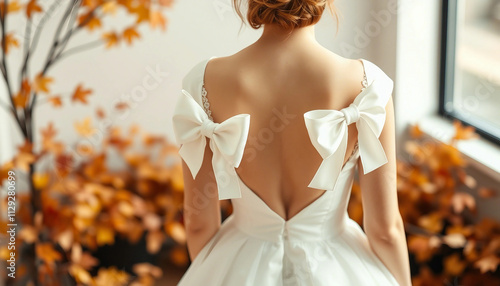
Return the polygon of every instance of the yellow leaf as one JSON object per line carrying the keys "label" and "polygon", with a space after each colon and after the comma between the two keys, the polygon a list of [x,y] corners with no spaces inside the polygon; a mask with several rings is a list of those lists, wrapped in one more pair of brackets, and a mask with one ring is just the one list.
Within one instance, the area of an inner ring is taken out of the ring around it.
{"label": "yellow leaf", "polygon": [[27,226],[23,226],[19,232],[19,235],[22,240],[29,244],[39,241],[38,240],[39,231],[34,227],[30,225],[25,225]]}
{"label": "yellow leaf", "polygon": [[162,6],[169,7],[171,7],[173,3],[173,0],[159,0],[159,4]]}
{"label": "yellow leaf", "polygon": [[76,282],[80,284],[81,283],[85,285],[91,285],[93,281],[92,277],[88,271],[84,269],[80,266],[75,264],[72,264],[69,268],[69,273],[75,278]]}
{"label": "yellow leaf", "polygon": [[79,84],[74,92],[72,96],[72,101],[78,101],[85,104],[87,103],[87,96],[91,94],[93,90],[89,89],[84,89],[81,84]]}
{"label": "yellow leaf", "polygon": [[62,101],[60,97],[61,96],[53,96],[48,99],[50,103],[51,103],[53,107],[58,108],[62,106]]}
{"label": "yellow leaf", "polygon": [[79,16],[78,21],[78,25],[81,27],[85,26],[88,30],[92,31],[97,28],[101,27],[101,23],[100,19],[96,16],[94,12],[94,8],[92,8],[87,12]]}
{"label": "yellow leaf", "polygon": [[111,267],[107,269],[102,269],[104,268],[99,269],[98,274],[95,278],[95,285],[98,286],[117,286],[128,285],[129,279],[130,281],[130,276],[125,271],[119,270],[114,266],[111,266]]}
{"label": "yellow leaf", "polygon": [[165,234],[161,231],[149,231],[146,236],[146,247],[148,252],[152,254],[156,253],[160,250],[163,243],[165,239]]}
{"label": "yellow leaf", "polygon": [[48,264],[52,264],[56,261],[60,261],[62,258],[61,254],[53,248],[52,244],[49,242],[45,243],[40,243],[36,244],[36,252],[37,256]]}
{"label": "yellow leaf", "polygon": [[172,249],[170,253],[170,257],[174,264],[178,265],[179,266],[185,266],[188,262],[188,255],[185,249],[183,248],[177,247],[173,249]]}
{"label": "yellow leaf", "polygon": [[43,140],[51,140],[56,136],[57,132],[57,131],[54,127],[54,126],[53,122],[49,122],[49,123],[46,128],[42,128],[40,131]]}
{"label": "yellow leaf", "polygon": [[480,269],[481,273],[483,274],[489,271],[494,272],[495,272],[498,267],[500,263],[500,258],[495,255],[495,254],[491,254],[487,256],[482,258],[475,262],[474,266]]}
{"label": "yellow leaf", "polygon": [[467,265],[467,263],[466,262],[461,260],[459,256],[460,255],[456,253],[444,258],[444,264],[445,272],[451,275],[455,275],[457,276],[461,274]]}
{"label": "yellow leaf", "polygon": [[160,27],[164,32],[166,28],[166,22],[167,22],[165,18],[161,12],[154,10],[156,11],[151,11],[150,16],[150,25],[154,30],[156,27]]}
{"label": "yellow leaf", "polygon": [[142,263],[138,263],[133,265],[133,269],[134,273],[138,274],[138,276],[144,276],[151,275],[156,278],[160,278],[163,274],[163,272],[160,267],[158,267],[146,262]]}
{"label": "yellow leaf", "polygon": [[80,25],[84,25],[89,31],[92,31],[102,26],[99,18],[92,16],[90,16],[87,14],[83,15],[81,15],[79,20],[80,24]]}
{"label": "yellow leaf", "polygon": [[101,10],[105,13],[111,14],[115,15],[118,7],[116,2],[112,1],[110,1],[105,3],[101,6]]}
{"label": "yellow leaf", "polygon": [[184,227],[178,222],[174,221],[167,224],[167,229],[166,227],[167,232],[177,243],[181,244],[185,244],[186,242],[186,233]]}
{"label": "yellow leaf", "polygon": [[455,234],[449,234],[443,237],[443,242],[449,246],[453,248],[459,248],[463,247],[466,243],[467,241],[463,234],[457,233],[453,233]]}
{"label": "yellow leaf", "polygon": [[25,108],[28,104],[28,96],[22,93],[17,93],[13,98],[14,104],[17,108],[21,108],[21,109]]}
{"label": "yellow leaf", "polygon": [[476,207],[476,203],[474,197],[471,195],[464,192],[458,192],[453,195],[451,202],[455,213],[462,213],[465,208],[467,208],[472,211],[474,212]]}
{"label": "yellow leaf", "polygon": [[22,6],[20,5],[18,0],[13,0],[15,1],[9,1],[8,6],[8,10],[7,8],[8,13],[16,12],[21,10],[22,8]]}
{"label": "yellow leaf", "polygon": [[70,250],[74,239],[73,238],[73,232],[72,228],[68,228],[56,235],[56,240],[59,244],[65,251],[69,251]]}
{"label": "yellow leaf", "polygon": [[53,78],[48,77],[41,75],[43,74],[38,74],[35,79],[34,84],[34,90],[37,92],[43,92],[47,93],[49,92],[49,88],[48,86],[52,81],[53,83]]}
{"label": "yellow leaf", "polygon": [[29,170],[29,165],[36,161],[36,157],[33,155],[32,150],[32,145],[30,142],[26,141],[23,145],[18,147],[19,152],[15,158],[14,159],[14,166],[22,170],[27,171]]}
{"label": "yellow leaf", "polygon": [[5,35],[5,53],[8,54],[10,50],[11,47],[19,47],[19,42],[14,37],[13,33],[9,33]]}
{"label": "yellow leaf", "polygon": [[111,227],[105,226],[98,226],[96,232],[96,238],[98,246],[102,246],[107,244],[112,245],[114,242],[114,231]]}
{"label": "yellow leaf", "polygon": [[103,2],[102,0],[83,0],[81,4],[82,7],[86,7],[90,9],[88,10],[93,10],[95,8]]}
{"label": "yellow leaf", "polygon": [[465,126],[458,120],[454,120],[453,124],[456,132],[453,138],[453,140],[463,140],[474,139],[479,137],[479,135],[475,133],[475,128],[472,126]]}
{"label": "yellow leaf", "polygon": [[119,39],[118,35],[114,32],[108,32],[110,33],[105,33],[103,34],[103,38],[106,43],[106,48],[109,48],[115,46],[119,43]]}
{"label": "yellow leaf", "polygon": [[48,185],[49,181],[49,175],[46,173],[42,173],[36,172],[38,173],[33,174],[33,183],[35,188],[39,190],[44,188]]}
{"label": "yellow leaf", "polygon": [[37,4],[37,0],[30,0],[26,5],[26,14],[28,18],[31,18],[32,14],[41,12],[43,11],[41,7]]}
{"label": "yellow leaf", "polygon": [[420,138],[424,133],[420,128],[418,124],[414,124],[416,125],[412,125],[410,129],[410,136],[413,138]]}
{"label": "yellow leaf", "polygon": [[436,233],[440,232],[443,226],[443,218],[441,214],[437,213],[433,213],[428,215],[422,216],[418,219],[418,224],[422,227],[434,233]]}
{"label": "yellow leaf", "polygon": [[129,217],[133,216],[135,212],[133,207],[129,202],[125,201],[120,201],[117,206],[118,209],[120,213],[124,215],[125,217]]}
{"label": "yellow leaf", "polygon": [[140,36],[138,32],[136,30],[134,26],[133,26],[124,30],[123,35],[123,37],[129,45],[131,44],[134,38],[140,38]]}
{"label": "yellow leaf", "polygon": [[74,125],[75,129],[79,135],[87,137],[90,136],[96,132],[96,129],[92,127],[91,119],[92,118],[88,117],[81,122],[75,122]]}
{"label": "yellow leaf", "polygon": [[131,8],[129,10],[137,16],[136,23],[140,23],[144,21],[148,21],[149,20],[150,12],[149,8],[144,4],[140,4],[136,6]]}
{"label": "yellow leaf", "polygon": [[4,245],[0,246],[0,258],[4,260],[8,260],[10,257],[10,252],[12,252],[8,249],[8,245]]}

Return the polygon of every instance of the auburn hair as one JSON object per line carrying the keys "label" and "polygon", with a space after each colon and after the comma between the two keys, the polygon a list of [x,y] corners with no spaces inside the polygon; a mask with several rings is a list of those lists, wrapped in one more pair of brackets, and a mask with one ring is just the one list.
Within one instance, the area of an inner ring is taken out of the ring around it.
{"label": "auburn hair", "polygon": [[[337,15],[332,4],[333,0],[247,0],[248,4],[247,20],[252,28],[257,29],[267,24],[275,24],[287,30],[297,28],[299,28],[315,24],[320,20],[324,10],[328,7],[332,15]],[[243,0],[233,0],[233,4],[239,17],[244,21],[243,15],[241,12],[241,5]]]}

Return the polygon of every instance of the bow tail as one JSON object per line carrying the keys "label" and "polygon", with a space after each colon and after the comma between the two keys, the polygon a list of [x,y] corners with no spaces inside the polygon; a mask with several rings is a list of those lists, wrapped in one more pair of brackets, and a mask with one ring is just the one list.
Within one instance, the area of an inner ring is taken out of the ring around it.
{"label": "bow tail", "polygon": [[369,173],[383,165],[388,162],[385,152],[382,145],[379,140],[379,139],[367,123],[361,120],[357,123],[359,128],[358,135],[359,147],[360,155],[364,173],[365,174]]}
{"label": "bow tail", "polygon": [[341,172],[347,146],[347,134],[344,134],[338,149],[334,151],[331,155],[324,159],[321,164],[312,180],[308,186],[308,187],[313,188],[327,190],[334,190],[339,176]]}
{"label": "bow tail", "polygon": [[216,144],[211,144],[212,149],[213,153],[212,164],[215,176],[218,189],[219,200],[228,199],[241,198],[241,192],[240,187],[239,178],[234,167],[227,163],[220,151],[214,146],[212,146]]}
{"label": "bow tail", "polygon": [[201,167],[203,160],[206,145],[206,141],[205,137],[199,137],[201,138],[193,141],[187,142],[182,144],[179,150],[179,154],[184,161],[188,167],[194,180],[196,177]]}

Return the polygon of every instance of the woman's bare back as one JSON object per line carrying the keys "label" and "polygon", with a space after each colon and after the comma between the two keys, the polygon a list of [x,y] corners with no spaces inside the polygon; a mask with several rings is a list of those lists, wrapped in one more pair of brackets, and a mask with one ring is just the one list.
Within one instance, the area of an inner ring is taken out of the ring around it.
{"label": "woman's bare back", "polygon": [[[221,122],[234,115],[244,113],[251,115],[250,129],[243,159],[237,171],[243,182],[251,189],[277,214],[288,220],[323,194],[324,190],[311,189],[307,187],[322,161],[321,157],[310,142],[303,116],[305,112],[317,109],[332,109],[339,110],[348,106],[361,91],[364,72],[362,62],[343,58],[318,45],[303,45],[292,42],[280,49],[258,42],[231,56],[212,59],[206,67],[204,82],[214,122]],[[348,125],[348,144],[344,164],[355,147],[357,132],[355,125]]]}

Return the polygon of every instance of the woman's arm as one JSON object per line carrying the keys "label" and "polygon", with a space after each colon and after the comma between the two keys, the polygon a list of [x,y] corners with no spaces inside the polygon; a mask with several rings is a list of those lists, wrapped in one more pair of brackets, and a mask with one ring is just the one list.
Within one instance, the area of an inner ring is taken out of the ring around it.
{"label": "woman's arm", "polygon": [[411,278],[407,245],[402,217],[399,211],[397,195],[397,180],[396,157],[395,131],[393,102],[391,96],[386,107],[386,120],[379,139],[385,151],[389,163],[387,163],[375,170],[365,175],[363,171],[362,165],[358,159],[358,168],[364,216],[363,217],[363,223],[364,229],[373,250],[380,259],[393,274],[400,285],[404,286],[411,285]]}
{"label": "woman's arm", "polygon": [[209,147],[209,140],[207,139],[203,162],[201,167],[194,181],[190,171],[184,161],[182,163],[184,183],[184,208],[183,213],[187,239],[187,244],[188,250],[191,260],[194,260],[197,255],[211,238],[216,234],[220,227],[221,223],[220,205],[217,186],[211,162],[213,154]]}

